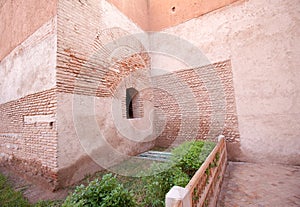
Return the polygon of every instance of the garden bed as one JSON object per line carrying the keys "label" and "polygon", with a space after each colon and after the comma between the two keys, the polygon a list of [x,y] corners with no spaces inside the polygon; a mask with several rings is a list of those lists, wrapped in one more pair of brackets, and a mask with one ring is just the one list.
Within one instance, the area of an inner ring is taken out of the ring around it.
{"label": "garden bed", "polygon": [[186,188],[174,187],[170,190],[166,196],[166,207],[186,207],[184,206],[193,207],[199,207],[216,206],[217,199],[219,194],[221,184],[225,172],[227,161],[226,143],[224,138],[221,138],[217,145],[214,149],[209,155],[205,161],[186,186]]}
{"label": "garden bed", "polygon": [[[165,206],[165,195],[174,185],[184,187],[194,179],[194,173],[198,174],[198,170],[210,154],[215,151],[215,143],[211,142],[195,141],[190,141],[182,144],[171,151],[171,155],[169,152],[163,153],[149,152],[140,156],[134,157],[116,166],[112,169],[99,172],[93,175],[87,175],[85,179],[79,183],[77,187],[69,188],[72,192],[65,201],[61,201],[65,207],[74,206],[119,206],[160,207]],[[57,202],[47,202],[46,206],[57,206]],[[39,206],[44,206],[41,202]],[[212,168],[210,173],[214,172]],[[148,159],[149,157],[154,159]]]}
{"label": "garden bed", "polygon": [[[63,206],[67,207],[76,205],[79,203],[84,204],[79,206],[89,205],[92,203],[97,203],[106,206],[105,202],[109,202],[109,206],[123,206],[160,207],[165,206],[165,194],[175,185],[184,187],[189,183],[191,179],[214,148],[216,144],[212,142],[196,141],[189,141],[191,142],[186,142],[175,148],[171,152],[170,160],[166,161],[156,160],[149,160],[139,156],[126,161],[117,166],[113,169],[109,169],[113,172],[121,172],[123,174],[107,172],[101,172],[96,175],[96,181],[94,180],[86,186],[82,185],[76,188],[74,193],[67,198],[65,203]],[[103,183],[102,179],[106,179]]]}

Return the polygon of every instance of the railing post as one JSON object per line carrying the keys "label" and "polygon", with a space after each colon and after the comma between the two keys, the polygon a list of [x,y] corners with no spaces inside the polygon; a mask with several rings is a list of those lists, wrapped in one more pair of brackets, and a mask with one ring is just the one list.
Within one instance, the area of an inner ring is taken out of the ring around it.
{"label": "railing post", "polygon": [[173,186],[169,192],[166,195],[165,201],[166,207],[191,207],[192,205],[189,194],[188,195],[188,190],[185,188],[177,186]]}
{"label": "railing post", "polygon": [[224,135],[220,135],[217,137],[217,141],[220,142],[223,137],[225,140],[225,136]]}

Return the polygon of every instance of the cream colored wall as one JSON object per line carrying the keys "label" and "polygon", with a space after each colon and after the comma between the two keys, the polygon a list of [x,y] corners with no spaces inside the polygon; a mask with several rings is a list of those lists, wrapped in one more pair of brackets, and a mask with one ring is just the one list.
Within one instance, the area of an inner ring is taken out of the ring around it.
{"label": "cream colored wall", "polygon": [[27,39],[15,48],[4,58],[0,61],[0,104],[15,100],[30,94],[46,90],[55,87],[56,81],[55,73],[56,61],[57,40],[56,25],[56,16],[55,16],[27,38]]}
{"label": "cream colored wall", "polygon": [[300,164],[300,83],[299,38],[300,34],[299,25],[299,1],[295,0],[290,1],[278,0],[274,1],[262,0],[250,0],[248,1],[240,1],[229,6],[163,31],[176,35],[189,41],[200,49],[208,58],[212,62],[217,62],[222,60],[231,59],[239,125],[241,137],[240,146],[234,146],[236,159],[244,161],[281,163],[288,164]]}

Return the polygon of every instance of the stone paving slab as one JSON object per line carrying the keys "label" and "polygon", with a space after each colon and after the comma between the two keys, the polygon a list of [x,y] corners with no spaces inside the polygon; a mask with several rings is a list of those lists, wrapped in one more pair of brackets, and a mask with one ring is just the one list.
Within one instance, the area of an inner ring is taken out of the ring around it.
{"label": "stone paving slab", "polygon": [[236,162],[229,162],[226,171],[217,206],[220,207],[300,207],[300,166],[290,166],[266,164],[260,164]]}

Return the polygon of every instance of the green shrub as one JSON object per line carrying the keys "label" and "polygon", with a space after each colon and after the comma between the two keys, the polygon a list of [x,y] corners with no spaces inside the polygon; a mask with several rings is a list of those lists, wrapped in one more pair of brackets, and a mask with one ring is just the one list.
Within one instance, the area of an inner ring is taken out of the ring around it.
{"label": "green shrub", "polygon": [[102,180],[96,179],[90,182],[88,186],[85,187],[84,185],[77,186],[73,194],[67,197],[67,198],[61,207],[97,207],[117,207],[122,206],[131,207],[136,206],[136,203],[131,192],[124,188],[122,184],[119,183],[115,176],[113,178],[112,174],[107,174],[102,177]]}
{"label": "green shrub", "polygon": [[190,178],[194,175],[194,174],[200,167],[213,149],[215,145],[216,144],[212,142],[196,141],[188,141],[190,142],[185,142],[172,150],[172,156],[171,158],[173,165],[180,167],[184,172],[188,174]]}
{"label": "green shrub", "polygon": [[[175,148],[172,152],[171,162],[165,163],[154,163],[147,171],[147,173],[141,173],[142,180],[136,180],[132,178],[123,178],[126,187],[133,190],[141,207],[163,207],[165,204],[165,195],[174,185],[184,187],[188,184],[190,179],[200,167],[216,144],[212,142],[194,141],[190,142],[186,142]],[[102,180],[97,179],[89,183],[88,186],[81,185],[77,187],[72,195],[68,196],[62,207],[81,207],[85,206],[92,207],[96,206],[103,207],[125,206],[129,207],[138,205],[134,199],[132,193],[125,189],[123,185],[119,183],[115,176],[114,177],[110,174],[102,176]],[[150,174],[152,176],[145,176]],[[127,180],[130,183],[126,183]]]}
{"label": "green shrub", "polygon": [[[167,163],[161,163],[157,164],[153,164],[150,169],[150,173],[154,174],[150,176],[143,177],[143,181],[145,188],[145,192],[146,194],[143,202],[143,206],[156,207],[162,207],[164,206],[165,196],[168,191],[175,185],[183,187],[185,187],[189,181],[189,177],[182,171],[180,167],[175,166],[171,166]],[[159,172],[161,173],[156,173]]]}
{"label": "green shrub", "polygon": [[3,207],[9,207],[13,206],[24,207],[29,207],[30,205],[28,201],[24,198],[21,192],[17,191],[14,190],[10,184],[7,179],[4,175],[0,174],[0,206]]}
{"label": "green shrub", "polygon": [[61,200],[54,200],[56,201],[48,200],[41,200],[39,201],[33,205],[31,206],[34,207],[59,207],[61,206],[63,201]]}

